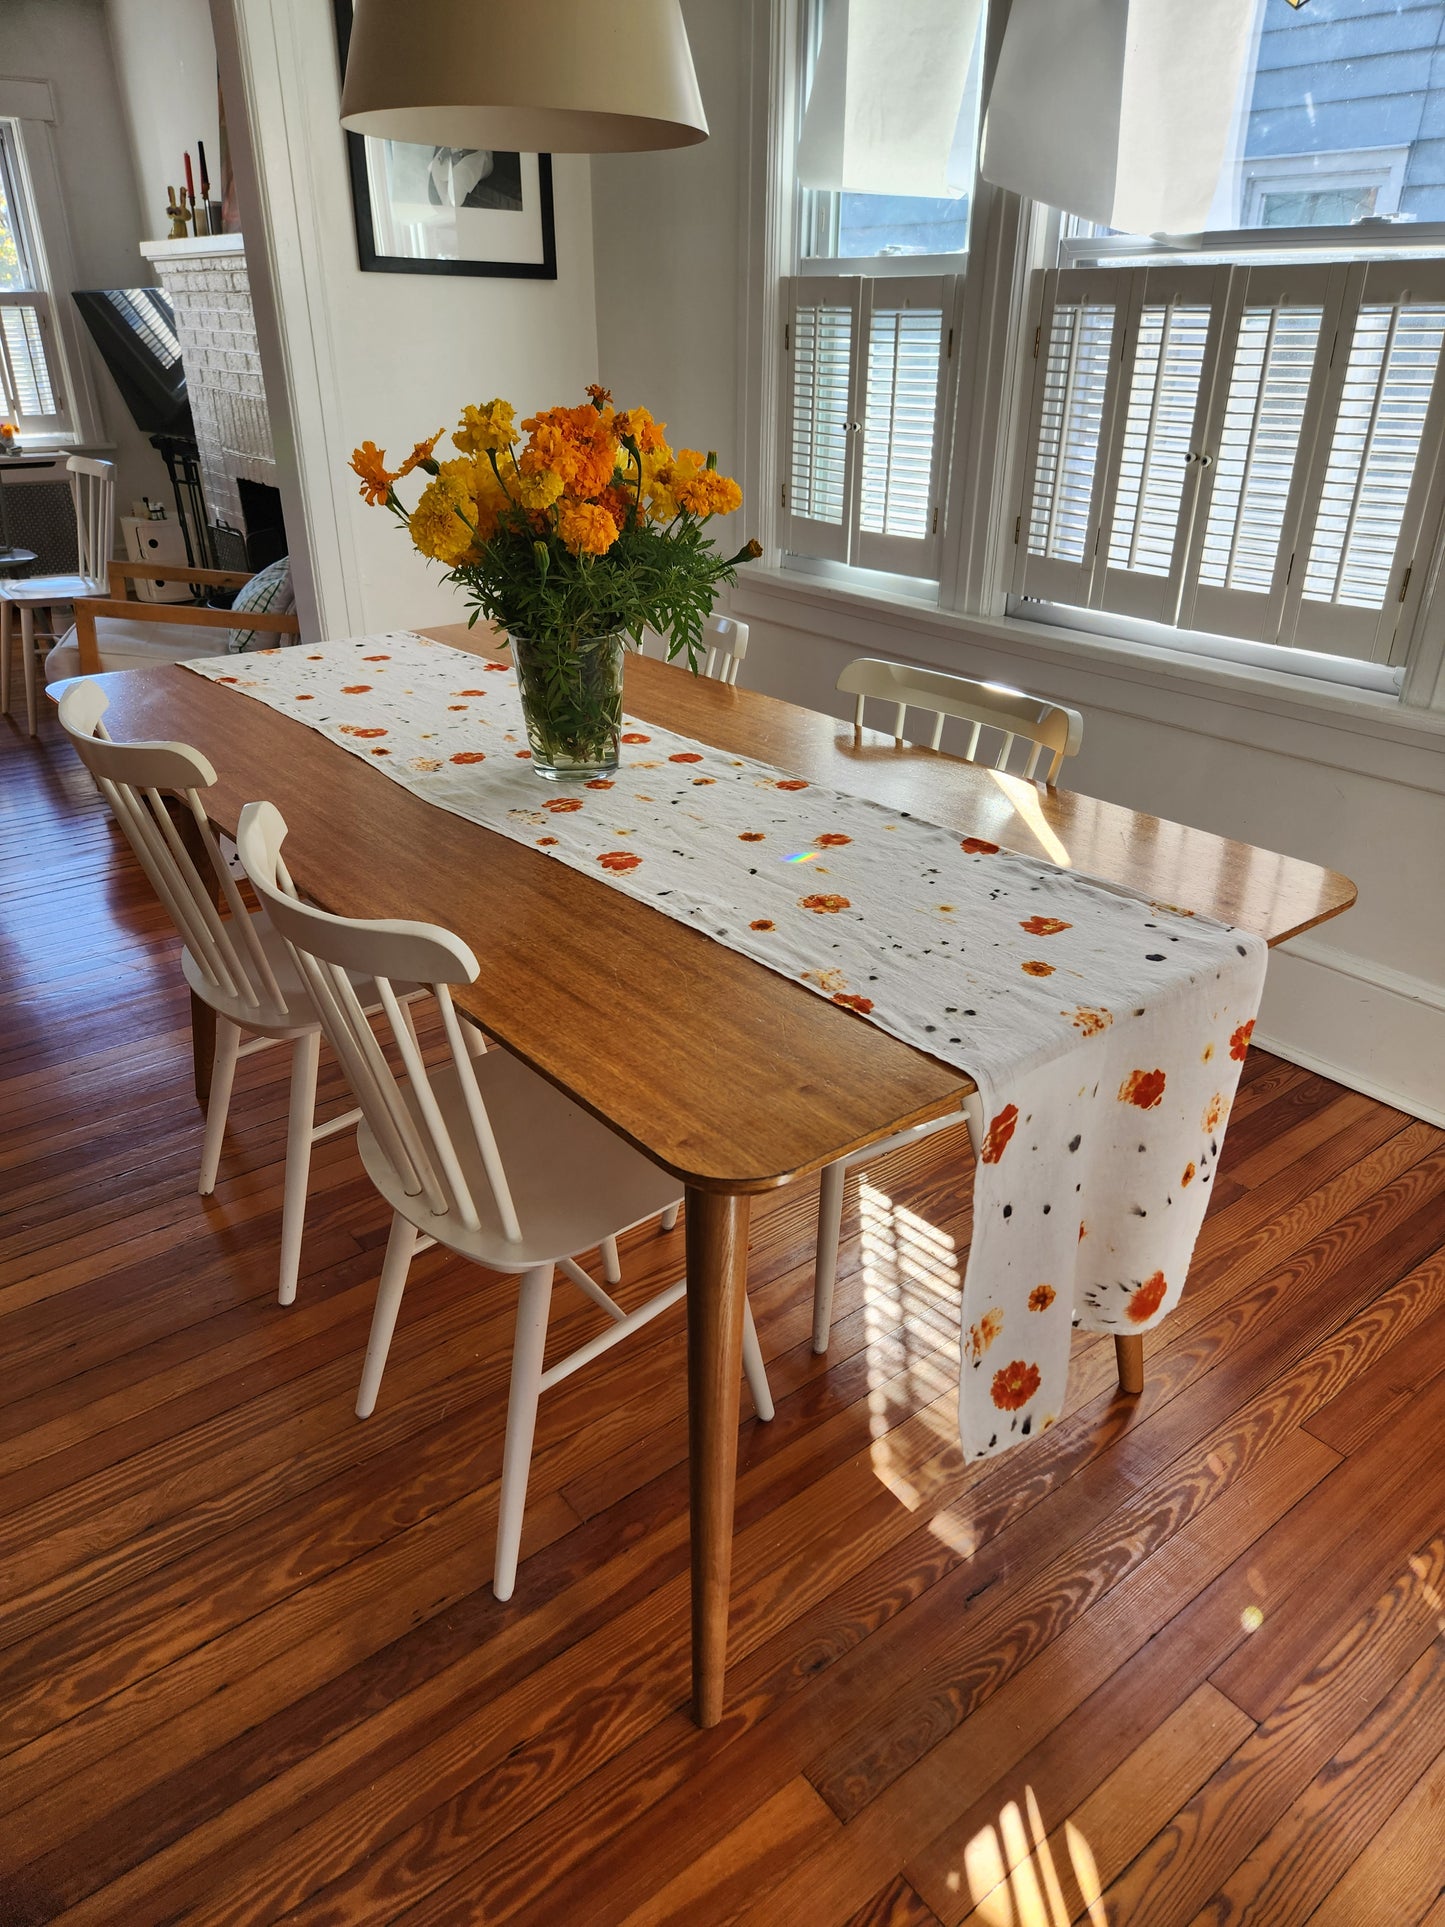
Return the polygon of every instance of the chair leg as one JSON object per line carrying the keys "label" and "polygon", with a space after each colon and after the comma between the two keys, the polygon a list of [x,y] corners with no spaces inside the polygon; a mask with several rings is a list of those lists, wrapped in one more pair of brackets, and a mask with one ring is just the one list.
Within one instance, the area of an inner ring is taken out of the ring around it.
{"label": "chair leg", "polygon": [[622,1279],[622,1271],[616,1237],[614,1235],[603,1238],[599,1243],[605,1281],[610,1284],[619,1284]]}
{"label": "chair leg", "polygon": [[0,600],[0,713],[8,714],[10,702],[11,642],[12,606],[7,600]]}
{"label": "chair leg", "polygon": [[667,1207],[662,1213],[659,1220],[660,1231],[670,1232],[675,1228],[678,1221],[681,1209],[681,1201]]}
{"label": "chair leg", "polygon": [[840,1235],[846,1168],[841,1161],[825,1167],[821,1175],[816,1251],[812,1348],[815,1354],[824,1355],[828,1347]]}
{"label": "chair leg", "polygon": [[239,1027],[227,1019],[218,1017],[216,1024],[215,1051],[207,1107],[200,1176],[198,1188],[201,1195],[210,1195],[215,1188],[241,1035]]}
{"label": "chair leg", "polygon": [[34,613],[30,605],[21,605],[22,658],[22,668],[24,679],[28,735],[34,738],[37,734],[36,671],[34,636]]}
{"label": "chair leg", "polygon": [[766,1422],[773,1419],[775,1410],[750,1305],[745,1299],[742,1347],[743,1370],[758,1419]]}
{"label": "chair leg", "polygon": [[319,1031],[311,1031],[293,1042],[283,1207],[278,1301],[285,1306],[295,1302],[314,1132],[315,1105],[320,1043]]}
{"label": "chair leg", "polygon": [[367,1418],[374,1409],[418,1235],[415,1227],[399,1213],[394,1215],[382,1269],[355,1413],[360,1418]]}
{"label": "chair leg", "polygon": [[514,1591],[541,1379],[554,1270],[551,1264],[536,1267],[521,1276],[505,1439],[493,1588],[499,1601],[507,1601]]}
{"label": "chair leg", "polygon": [[1115,1334],[1116,1359],[1120,1389],[1125,1395],[1136,1396],[1142,1394],[1144,1387],[1144,1367],[1143,1338],[1142,1334]]}

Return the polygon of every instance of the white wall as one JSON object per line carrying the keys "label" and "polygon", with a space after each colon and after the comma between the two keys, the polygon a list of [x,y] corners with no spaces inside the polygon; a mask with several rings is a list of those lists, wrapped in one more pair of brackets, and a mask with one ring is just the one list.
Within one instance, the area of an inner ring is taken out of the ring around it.
{"label": "white wall", "polygon": [[[1357,908],[1273,956],[1260,1040],[1351,1085],[1445,1123],[1445,729],[1428,721],[1396,730],[1264,696],[1137,661],[1105,663],[1067,642],[1034,641],[926,613],[907,613],[744,570],[731,604],[753,627],[741,681],[820,710],[845,713],[833,683],[851,656],[873,652],[1018,684],[1083,710],[1085,748],[1065,780],[1078,790],[1337,868],[1359,883]],[[734,447],[743,447],[756,400],[743,392],[745,307],[738,300],[747,241],[750,48],[749,7],[694,0],[685,8],[714,137],[701,151],[594,161],[594,242],[598,271],[598,333],[604,377],[618,390],[658,399],[658,411],[723,443],[719,421],[737,396]]]}
{"label": "white wall", "polygon": [[[57,115],[51,131],[78,288],[137,285],[153,278],[136,250],[143,234],[131,155],[102,0],[4,0],[0,7],[0,75],[49,80]],[[100,405],[105,434],[115,447],[99,451],[116,460],[118,508],[128,513],[131,500],[142,493],[170,500],[164,467],[136,426],[81,326],[80,335]]]}
{"label": "white wall", "polygon": [[128,132],[141,211],[142,239],[161,239],[167,236],[166,187],[184,184],[183,157],[188,150],[196,169],[198,141],[205,143],[213,199],[220,199],[220,160],[216,53],[207,0],[105,0],[117,79]]}
{"label": "white wall", "polygon": [[463,612],[458,592],[441,587],[438,568],[417,556],[386,512],[364,506],[347,466],[353,447],[368,438],[394,451],[457,419],[464,404],[503,394],[523,413],[554,402],[579,401],[598,368],[588,163],[565,155],[554,159],[558,279],[541,281],[359,272],[340,108],[338,62],[330,0],[211,0],[284,504],[304,624],[329,635],[458,619]]}

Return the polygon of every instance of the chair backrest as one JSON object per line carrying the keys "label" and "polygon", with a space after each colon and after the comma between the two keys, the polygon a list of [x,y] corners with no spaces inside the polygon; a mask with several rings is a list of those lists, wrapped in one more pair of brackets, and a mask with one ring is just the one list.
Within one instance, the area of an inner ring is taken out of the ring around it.
{"label": "chair backrest", "polygon": [[[732,618],[715,614],[706,619],[702,637],[702,674],[731,686],[736,684],[738,666],[747,654],[749,628],[747,624]],[[661,660],[669,660],[667,640],[649,627],[645,633],[643,653]]]}
{"label": "chair backrest", "polygon": [[969,762],[978,762],[981,735],[985,729],[1002,734],[993,767],[1005,771],[1016,740],[1032,745],[1021,775],[1034,779],[1045,750],[1051,753],[1046,782],[1054,786],[1063,759],[1079,752],[1084,721],[1079,712],[1002,685],[991,684],[883,659],[859,658],[847,665],[837,680],[837,690],[855,695],[854,720],[855,739],[861,739],[867,697],[888,701],[894,709],[893,733],[897,746],[903,746],[907,709],[917,708],[933,714],[934,724],[926,748],[939,749],[945,718],[956,717],[972,725],[964,755]]}
{"label": "chair backrest", "polygon": [[[221,854],[198,793],[216,781],[214,769],[202,753],[181,743],[119,743],[110,738],[102,720],[109,699],[93,681],[80,680],[68,687],[58,707],[61,724],[99,787],[138,860],[208,984],[222,994],[236,997],[256,1015],[285,1013],[287,1005],[230,870]],[[167,791],[190,812],[205,861],[204,872],[182,839],[163,797]],[[232,913],[223,920],[216,903],[217,891]]]}
{"label": "chair backrest", "polygon": [[[481,1223],[477,1199],[465,1171],[480,1164],[506,1239],[518,1242],[522,1234],[496,1140],[448,986],[477,979],[478,961],[464,941],[439,926],[403,921],[363,921],[334,916],[300,900],[280,852],[288,827],[270,802],[254,802],[242,809],[235,842],[243,865],[274,926],[285,939],[372,1134],[397,1173],[408,1196],[423,1197],[433,1214],[454,1214],[471,1230]],[[447,1123],[393,984],[397,981],[428,986],[437,1003],[463,1100],[473,1159],[457,1141]],[[374,980],[380,1011],[402,1060],[412,1102],[391,1067],[347,973],[357,971]]]}
{"label": "chair backrest", "polygon": [[105,584],[114,545],[114,463],[73,454],[66,462],[77,527],[78,573],[99,584]]}

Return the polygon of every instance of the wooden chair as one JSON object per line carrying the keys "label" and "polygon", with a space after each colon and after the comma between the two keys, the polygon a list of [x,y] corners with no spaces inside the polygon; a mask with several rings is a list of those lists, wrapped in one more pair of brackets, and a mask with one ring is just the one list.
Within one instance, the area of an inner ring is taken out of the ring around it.
{"label": "wooden chair", "polygon": [[[739,665],[747,656],[749,625],[729,617],[714,614],[706,619],[703,632],[703,660],[701,674],[734,687]],[[660,659],[669,660],[666,638],[648,629],[643,652]],[[673,659],[686,667],[685,652]]]}
{"label": "wooden chair", "polygon": [[[1078,712],[1005,687],[879,659],[860,658],[847,665],[837,680],[838,691],[855,695],[854,738],[861,740],[866,698],[880,698],[894,705],[894,742],[902,748],[908,708],[930,711],[935,719],[928,748],[938,750],[945,718],[956,717],[973,724],[963,757],[974,763],[985,729],[1002,736],[994,766],[1003,771],[1017,739],[1033,745],[1022,774],[1033,780],[1045,749],[1052,753],[1046,782],[1052,787],[1063,759],[1079,752],[1084,720]],[[824,1168],[821,1175],[814,1290],[813,1351],[822,1355],[828,1348],[846,1171],[935,1132],[968,1121],[976,1151],[984,1124],[976,1095],[967,1100],[962,1112],[916,1126]]]}
{"label": "wooden chair", "polygon": [[837,690],[855,695],[854,724],[855,740],[861,741],[867,698],[882,699],[893,706],[893,733],[897,746],[903,747],[907,710],[914,707],[934,715],[932,733],[925,747],[939,750],[945,718],[954,717],[973,724],[963,759],[977,763],[983,730],[1002,736],[993,767],[1004,771],[1017,739],[1032,745],[1021,774],[1034,780],[1044,750],[1052,752],[1045,782],[1053,788],[1064,759],[1077,753],[1082,741],[1083,719],[1079,712],[1006,687],[876,658],[859,658],[848,664],[837,680]]}
{"label": "wooden chair", "polygon": [[[504,1454],[493,1589],[505,1601],[514,1587],[539,1395],[677,1302],[687,1282],[679,1279],[629,1315],[576,1262],[577,1254],[677,1203],[679,1184],[503,1049],[473,1056],[447,987],[475,981],[480,969],[468,945],[441,927],[402,921],[359,921],[333,916],[299,901],[281,855],[287,827],[273,804],[247,804],[236,835],[241,862],[277,930],[285,938],[364,1115],[357,1139],[364,1166],[394,1212],[356,1409],[364,1419],[374,1408],[412,1257],[437,1242],[489,1269],[520,1277]],[[609,1316],[611,1326],[544,1370],[544,1350],[554,1275],[558,1270]],[[398,976],[426,985],[435,999],[449,1048],[448,1062],[429,1070],[393,993]],[[359,1005],[348,971],[372,977],[406,1074],[394,1075]],[[771,1419],[773,1409],[750,1309],[744,1323],[743,1367],[759,1418]]]}
{"label": "wooden chair", "polygon": [[[72,681],[58,705],[61,724],[102,793],[184,943],[182,969],[191,992],[216,1014],[216,1044],[198,1187],[203,1196],[214,1191],[237,1059],[281,1041],[291,1043],[292,1057],[278,1296],[283,1305],[295,1300],[312,1145],[356,1123],[355,1110],[321,1124],[314,1122],[320,1026],[289,952],[265,917],[248,911],[209,824],[199,793],[217,780],[210,762],[197,750],[179,743],[118,743],[109,738],[102,719],[109,699],[95,682]],[[176,799],[174,817],[164,798],[167,793]],[[219,915],[218,900],[229,910],[229,918]]]}
{"label": "wooden chair", "polygon": [[[232,630],[250,630],[282,643],[301,634],[296,612],[236,611],[195,603],[147,603],[132,597],[128,585],[137,578],[185,582],[197,588],[241,589],[252,578],[244,572],[112,560],[107,567],[109,596],[91,596],[75,604],[74,636],[63,638],[47,660],[46,671],[50,682],[67,676],[226,653]],[[56,660],[65,649],[70,659]]]}
{"label": "wooden chair", "polygon": [[[54,607],[68,605],[104,590],[106,569],[114,539],[114,464],[74,454],[66,464],[76,522],[78,568],[71,574],[21,578],[0,583],[0,709],[9,714],[13,611],[19,611],[28,734],[36,735],[37,709],[36,669],[38,650],[55,642],[51,617]],[[37,627],[37,614],[44,619]]]}

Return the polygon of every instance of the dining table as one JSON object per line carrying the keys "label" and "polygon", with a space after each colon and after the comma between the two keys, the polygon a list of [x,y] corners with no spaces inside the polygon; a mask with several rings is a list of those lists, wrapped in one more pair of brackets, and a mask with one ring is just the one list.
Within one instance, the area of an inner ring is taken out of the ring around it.
{"label": "dining table", "polygon": [[[347,917],[431,920],[459,934],[481,965],[474,983],[453,988],[454,1004],[497,1041],[684,1184],[693,1713],[704,1728],[723,1714],[750,1201],[902,1131],[959,1109],[975,1087],[966,1075],[691,927],[525,845],[429,804],[311,728],[175,663],[103,675],[109,732],[124,740],[181,740],[205,752],[217,775],[202,801],[215,829],[232,836],[245,803],[269,798],[288,822],[287,863],[299,890],[324,909]],[[628,715],[948,828],[1257,934],[1274,947],[1351,907],[1356,886],[1329,868],[866,731],[819,712],[635,653],[625,663],[625,705]],[[1121,1382],[1138,1390],[1143,1337],[1120,1340]],[[488,653],[461,625],[417,630],[418,635]],[[207,1089],[210,1045],[195,1005],[197,1094]]]}

